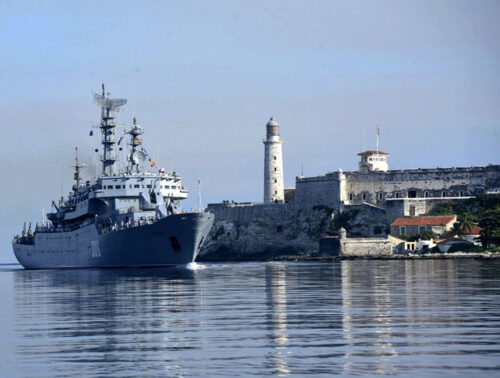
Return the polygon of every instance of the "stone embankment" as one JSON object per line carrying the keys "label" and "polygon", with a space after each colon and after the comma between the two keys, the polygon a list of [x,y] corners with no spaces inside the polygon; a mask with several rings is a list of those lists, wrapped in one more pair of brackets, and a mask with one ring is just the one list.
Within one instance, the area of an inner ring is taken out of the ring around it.
{"label": "stone embankment", "polygon": [[207,209],[215,215],[215,223],[198,257],[198,261],[240,261],[263,260],[277,256],[304,253],[317,256],[319,241],[323,232],[327,228],[332,216],[332,209],[325,206],[315,206],[309,209],[300,209],[291,204],[271,204],[251,203],[239,204],[231,202],[226,202],[221,204],[209,205]]}

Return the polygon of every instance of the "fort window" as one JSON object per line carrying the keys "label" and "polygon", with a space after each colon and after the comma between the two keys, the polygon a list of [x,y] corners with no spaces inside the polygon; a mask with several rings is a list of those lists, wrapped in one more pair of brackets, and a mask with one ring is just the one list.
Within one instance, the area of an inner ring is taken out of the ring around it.
{"label": "fort window", "polygon": [[430,192],[426,191],[425,190],[424,195],[427,199],[429,197],[429,193]]}
{"label": "fort window", "polygon": [[351,192],[349,195],[349,200],[352,201],[354,196],[353,195]]}
{"label": "fort window", "polygon": [[362,198],[364,200],[366,200],[366,193],[363,193]]}
{"label": "fort window", "polygon": [[414,205],[411,205],[409,209],[409,215],[411,216],[415,216],[416,211],[414,210],[416,210]]}
{"label": "fort window", "polygon": [[399,192],[396,192],[395,194],[395,198],[399,198]]}
{"label": "fort window", "polygon": [[275,191],[275,194],[277,194],[277,191]]}
{"label": "fort window", "polygon": [[283,227],[282,225],[278,225],[276,228],[276,232],[278,233],[282,233],[283,231]]}
{"label": "fort window", "polygon": [[464,192],[462,191],[460,191],[459,194],[460,197],[464,196]]}
{"label": "fort window", "polygon": [[381,191],[378,195],[378,199],[381,200],[383,199],[383,194]]}
{"label": "fort window", "polygon": [[417,192],[415,191],[408,191],[408,198],[416,198],[417,196]]}
{"label": "fort window", "polygon": [[442,197],[446,197],[446,192],[444,191],[442,191]]}

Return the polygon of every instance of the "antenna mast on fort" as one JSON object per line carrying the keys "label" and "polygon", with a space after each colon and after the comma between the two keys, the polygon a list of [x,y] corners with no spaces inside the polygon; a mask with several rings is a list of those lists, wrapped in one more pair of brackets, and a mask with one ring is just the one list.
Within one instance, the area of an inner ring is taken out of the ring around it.
{"label": "antenna mast on fort", "polygon": [[377,155],[379,155],[379,144],[380,130],[379,125],[377,122],[376,131],[376,136],[377,134],[376,141],[376,147]]}

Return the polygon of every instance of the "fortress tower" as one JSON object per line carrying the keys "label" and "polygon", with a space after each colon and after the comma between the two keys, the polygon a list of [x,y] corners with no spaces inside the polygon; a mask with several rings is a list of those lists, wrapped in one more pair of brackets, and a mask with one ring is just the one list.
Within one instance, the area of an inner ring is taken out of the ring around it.
{"label": "fortress tower", "polygon": [[264,203],[284,203],[284,187],[283,170],[282,141],[279,134],[279,125],[272,116],[266,126],[267,131],[266,136],[263,142],[265,146],[264,177]]}

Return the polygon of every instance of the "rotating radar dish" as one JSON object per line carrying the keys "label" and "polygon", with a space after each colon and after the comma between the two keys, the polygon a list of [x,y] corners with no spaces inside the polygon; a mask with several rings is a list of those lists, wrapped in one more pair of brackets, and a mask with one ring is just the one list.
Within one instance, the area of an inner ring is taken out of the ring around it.
{"label": "rotating radar dish", "polygon": [[111,111],[118,111],[119,108],[127,103],[127,99],[111,99],[99,94],[94,94],[94,100],[95,104],[101,107],[101,108],[108,109]]}
{"label": "rotating radar dish", "polygon": [[139,150],[136,150],[132,155],[131,157],[132,161],[134,164],[138,164],[143,163],[146,159],[146,154],[143,152]]}

